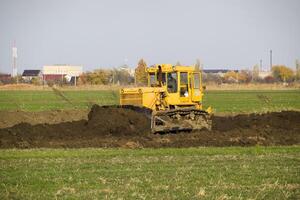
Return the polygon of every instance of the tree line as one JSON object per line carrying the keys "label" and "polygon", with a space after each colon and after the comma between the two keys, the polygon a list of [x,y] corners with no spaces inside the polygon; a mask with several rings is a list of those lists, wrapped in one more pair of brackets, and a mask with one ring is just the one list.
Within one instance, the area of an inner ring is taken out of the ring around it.
{"label": "tree line", "polygon": [[[296,81],[300,83],[300,66],[294,71],[290,68],[286,66],[282,65],[273,65],[271,72],[263,72],[259,71],[258,67],[254,65],[253,70],[235,70],[229,71],[225,73],[203,73],[203,81],[207,83],[214,83],[218,84],[227,83],[278,83],[288,83]],[[134,74],[131,74],[126,71],[122,70],[97,70],[83,74],[80,78],[82,79],[82,84],[102,84],[106,85],[111,84],[116,84],[123,85],[134,84],[138,86],[146,85],[148,80],[146,71],[147,65],[144,59],[140,59],[134,71]],[[198,60],[195,66],[199,67],[200,65]]]}
{"label": "tree line", "polygon": [[[295,81],[300,82],[300,66],[297,62],[297,66],[295,71],[288,67],[283,65],[275,65],[272,67],[272,71],[265,74],[259,70],[258,66],[254,66],[252,70],[238,70],[229,71],[225,73],[203,73],[203,82],[208,83],[214,83],[218,84],[227,83],[248,83],[252,82],[257,83],[280,83],[278,82],[287,83],[293,82]],[[129,85],[134,84],[138,86],[146,85],[148,80],[146,71],[147,65],[144,59],[140,59],[136,66],[134,71],[129,68],[128,66],[124,66],[117,69],[98,69],[91,71],[86,72],[82,74],[76,78],[77,85]],[[68,84],[66,80],[62,79],[52,83],[50,82],[47,84]],[[41,80],[36,79],[38,78],[34,78],[29,82],[37,85],[42,84]],[[194,67],[201,68],[199,60]],[[25,82],[20,75],[18,78],[19,82]],[[11,84],[16,82],[16,78],[10,80]],[[176,65],[181,65],[178,61]],[[1,79],[0,82],[1,85]]]}
{"label": "tree line", "polygon": [[253,70],[251,70],[229,71],[223,74],[204,74],[203,79],[204,81],[209,83],[212,82],[219,84],[226,83],[281,83],[287,83],[296,82],[294,81],[300,82],[300,67],[299,67],[294,71],[290,68],[286,66],[282,65],[274,65],[271,71],[267,72],[263,72],[259,71],[258,67],[254,65]]}

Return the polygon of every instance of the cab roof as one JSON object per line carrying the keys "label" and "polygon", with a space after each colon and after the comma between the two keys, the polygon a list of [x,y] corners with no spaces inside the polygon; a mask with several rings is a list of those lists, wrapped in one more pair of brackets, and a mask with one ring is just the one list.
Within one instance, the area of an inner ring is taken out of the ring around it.
{"label": "cab roof", "polygon": [[180,71],[187,72],[191,72],[195,71],[195,66],[183,66],[168,64],[157,64],[153,66],[147,68],[147,72],[151,73],[152,72],[157,72],[159,68],[160,65],[161,68],[163,73],[164,72],[171,72]]}

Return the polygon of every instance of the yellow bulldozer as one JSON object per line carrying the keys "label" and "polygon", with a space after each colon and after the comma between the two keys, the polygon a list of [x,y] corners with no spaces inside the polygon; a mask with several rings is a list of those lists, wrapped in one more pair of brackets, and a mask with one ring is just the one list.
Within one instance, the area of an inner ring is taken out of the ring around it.
{"label": "yellow bulldozer", "polygon": [[120,105],[122,106],[129,105],[147,108],[152,110],[151,115],[151,129],[153,133],[163,133],[183,131],[201,130],[204,129],[211,130],[212,123],[211,118],[211,108],[204,110],[202,102],[204,93],[204,88],[202,85],[202,73],[196,66],[176,66],[169,64],[159,64],[146,68],[148,79],[148,87],[124,88],[120,90]]}

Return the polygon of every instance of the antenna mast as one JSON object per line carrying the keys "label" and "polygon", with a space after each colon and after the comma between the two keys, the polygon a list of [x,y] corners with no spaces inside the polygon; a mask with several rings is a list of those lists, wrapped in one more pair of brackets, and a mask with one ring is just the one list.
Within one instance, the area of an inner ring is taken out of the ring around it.
{"label": "antenna mast", "polygon": [[17,67],[17,51],[16,42],[14,41],[12,49],[12,57],[13,61],[12,66],[12,76],[13,78],[16,77],[17,85],[18,83],[18,79],[17,74],[18,76]]}

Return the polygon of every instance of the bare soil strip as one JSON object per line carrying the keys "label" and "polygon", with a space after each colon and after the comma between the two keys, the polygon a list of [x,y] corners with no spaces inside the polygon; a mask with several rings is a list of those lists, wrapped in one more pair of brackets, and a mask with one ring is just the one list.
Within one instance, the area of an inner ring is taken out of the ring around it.
{"label": "bare soil strip", "polygon": [[[261,145],[265,146],[272,145],[300,145],[300,112],[292,111],[277,112],[262,114],[245,114],[233,116],[217,116],[213,117],[213,131],[186,132],[173,134],[155,135],[150,133],[150,120],[145,113],[133,111],[132,109],[113,107],[102,107],[95,105],[88,115],[88,119],[85,119],[86,113],[82,113],[77,116],[72,116],[73,113],[57,113],[56,120],[42,120],[42,122],[49,122],[34,125],[23,122],[13,126],[0,129],[0,148],[71,148],[94,147],[114,147],[137,148],[152,147],[156,148],[163,147],[186,147],[209,146],[244,146]],[[76,121],[66,121],[67,116]],[[60,114],[63,122],[58,123]],[[4,123],[3,127],[8,124]]]}

